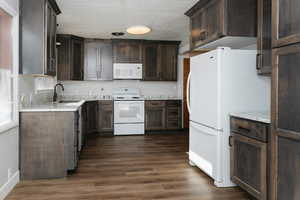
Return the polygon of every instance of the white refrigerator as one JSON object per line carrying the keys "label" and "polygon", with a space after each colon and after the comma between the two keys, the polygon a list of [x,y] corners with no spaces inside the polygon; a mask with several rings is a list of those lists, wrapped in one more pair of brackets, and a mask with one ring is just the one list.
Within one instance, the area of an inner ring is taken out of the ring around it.
{"label": "white refrigerator", "polygon": [[214,184],[218,187],[229,187],[234,186],[230,179],[230,151],[229,147],[230,125],[229,115],[233,112],[258,111],[266,111],[270,109],[270,78],[266,77],[258,76],[256,70],[256,51],[252,50],[233,50],[229,48],[220,48],[191,58],[191,68],[187,92],[190,115],[190,127],[189,156],[190,164],[199,167],[201,170],[214,179]]}

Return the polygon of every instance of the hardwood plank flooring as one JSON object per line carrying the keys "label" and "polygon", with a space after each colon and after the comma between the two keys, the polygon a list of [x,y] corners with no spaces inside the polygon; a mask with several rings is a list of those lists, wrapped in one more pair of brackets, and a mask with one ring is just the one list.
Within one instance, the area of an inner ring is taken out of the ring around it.
{"label": "hardwood plank flooring", "polygon": [[155,135],[137,136],[109,137],[102,137],[96,136],[88,140],[88,144],[83,151],[77,172],[64,179],[29,181],[21,181],[5,200],[56,200],[60,199],[71,200],[180,200],[245,200],[250,199],[249,196],[238,188],[217,188],[213,185],[213,181],[209,178],[197,168],[191,167],[188,163],[188,137],[184,134],[153,134]]}

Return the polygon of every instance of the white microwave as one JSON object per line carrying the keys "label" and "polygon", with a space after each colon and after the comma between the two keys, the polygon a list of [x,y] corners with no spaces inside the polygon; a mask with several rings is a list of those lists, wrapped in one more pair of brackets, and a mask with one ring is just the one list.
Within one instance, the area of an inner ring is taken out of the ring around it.
{"label": "white microwave", "polygon": [[114,63],[113,68],[113,78],[116,79],[120,79],[137,80],[142,79],[143,75],[143,65],[139,63],[140,64],[132,63]]}

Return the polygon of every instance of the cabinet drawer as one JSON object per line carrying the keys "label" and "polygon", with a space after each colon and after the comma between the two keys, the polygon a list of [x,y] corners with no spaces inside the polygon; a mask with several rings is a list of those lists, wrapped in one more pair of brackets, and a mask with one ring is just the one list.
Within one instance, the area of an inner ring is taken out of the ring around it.
{"label": "cabinet drawer", "polygon": [[178,108],[168,108],[167,113],[168,119],[178,119],[179,117],[180,112]]}
{"label": "cabinet drawer", "polygon": [[267,124],[261,123],[243,119],[232,117],[231,118],[231,132],[233,132],[248,137],[259,140],[259,141],[266,142],[268,141],[268,137],[269,125]]}
{"label": "cabinet drawer", "polygon": [[176,119],[177,120],[168,120],[167,123],[167,129],[170,129],[168,130],[173,129],[179,129],[180,127],[180,120]]}
{"label": "cabinet drawer", "polygon": [[171,100],[167,101],[167,103],[168,107],[175,106],[173,107],[177,107],[181,105],[181,101],[179,100]]}
{"label": "cabinet drawer", "polygon": [[145,104],[147,107],[164,107],[165,105],[165,101],[146,101]]}

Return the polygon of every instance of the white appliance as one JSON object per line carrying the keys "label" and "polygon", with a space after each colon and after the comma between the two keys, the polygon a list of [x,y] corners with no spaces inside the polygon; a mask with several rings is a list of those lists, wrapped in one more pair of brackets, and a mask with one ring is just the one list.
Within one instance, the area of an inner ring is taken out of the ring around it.
{"label": "white appliance", "polygon": [[142,79],[143,73],[143,66],[142,64],[130,63],[114,63],[113,68],[113,78],[116,79],[122,79],[135,80]]}
{"label": "white appliance", "polygon": [[144,121],[144,99],[140,95],[138,89],[128,88],[120,88],[114,90],[113,94],[114,98],[114,135],[138,135],[145,134]]}
{"label": "white appliance", "polygon": [[188,106],[190,113],[190,139],[189,156],[190,164],[198,167],[207,174],[214,179],[214,184],[218,187],[227,187],[234,186],[230,179],[230,153],[229,144],[230,128],[229,113],[234,112],[268,110],[270,103],[270,78],[258,76],[256,70],[256,51],[250,50],[232,50],[229,48],[218,48],[218,49],[191,58],[191,69],[188,81],[187,97],[191,97],[188,100]]}

